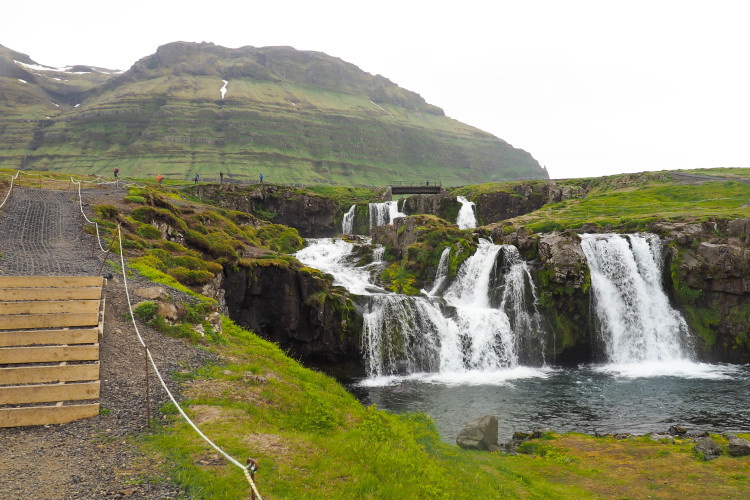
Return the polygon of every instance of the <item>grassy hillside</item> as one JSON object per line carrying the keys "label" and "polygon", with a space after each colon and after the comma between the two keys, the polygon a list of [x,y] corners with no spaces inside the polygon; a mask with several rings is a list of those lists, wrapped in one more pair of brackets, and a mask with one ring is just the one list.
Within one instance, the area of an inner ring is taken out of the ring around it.
{"label": "grassy hillside", "polygon": [[[197,171],[205,177],[217,177],[222,170],[230,180],[257,179],[261,172],[271,182],[318,183],[349,185],[383,185],[390,180],[431,181],[452,185],[516,178],[547,178],[547,174],[530,155],[485,132],[445,117],[441,109],[426,103],[419,95],[401,88],[381,76],[364,73],[355,66],[330,56],[280,47],[228,49],[210,44],[173,43],[159,48],[158,52],[139,61],[128,71],[118,76],[94,71],[81,75],[38,70],[28,71],[13,62],[16,57],[0,46],[0,57],[6,57],[4,66],[0,65],[0,167],[27,168],[107,175],[118,165],[121,175],[189,179]],[[228,82],[223,99],[220,91],[224,81]]]}
{"label": "grassy hillside", "polygon": [[[677,221],[698,221],[711,217],[732,219],[750,216],[750,171],[746,169],[703,169],[705,170],[675,171],[620,175],[607,177],[556,181],[562,185],[574,185],[583,187],[587,192],[585,197],[564,200],[558,203],[549,204],[536,211],[505,221],[518,226],[524,225],[539,233],[559,229],[579,229],[585,224],[629,230],[636,228],[643,230],[652,222],[658,219]],[[462,193],[487,192],[496,189],[508,189],[507,185],[490,184],[463,188]]]}

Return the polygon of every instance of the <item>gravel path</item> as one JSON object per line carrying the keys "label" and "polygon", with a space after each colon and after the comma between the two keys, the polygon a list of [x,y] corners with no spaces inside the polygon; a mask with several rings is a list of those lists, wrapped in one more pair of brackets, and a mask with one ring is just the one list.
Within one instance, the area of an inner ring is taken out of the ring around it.
{"label": "gravel path", "polygon": [[[116,276],[105,285],[106,308],[104,335],[100,345],[100,367],[101,385],[100,406],[104,411],[100,416],[60,425],[0,429],[0,499],[186,498],[185,493],[167,479],[157,476],[158,469],[151,456],[144,456],[131,439],[146,433],[145,362],[143,349],[137,339],[131,321],[123,319],[128,311],[122,278]],[[82,221],[77,204],[77,193],[15,188],[12,203],[0,212],[0,274],[32,276],[45,275],[97,275],[101,262],[101,253],[96,246],[96,258],[91,258],[93,237],[81,231]],[[138,326],[171,390],[178,389],[167,375],[176,371],[194,369],[211,359],[212,355],[181,340],[164,336],[144,326]],[[150,380],[152,419],[169,399],[152,372]],[[134,290],[152,284],[134,276],[127,279],[132,300],[137,301]],[[83,193],[84,201],[99,194]]]}

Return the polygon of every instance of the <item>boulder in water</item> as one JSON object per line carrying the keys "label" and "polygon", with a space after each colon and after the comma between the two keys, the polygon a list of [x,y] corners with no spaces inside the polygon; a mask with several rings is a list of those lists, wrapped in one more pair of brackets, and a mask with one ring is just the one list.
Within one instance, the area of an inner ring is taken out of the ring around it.
{"label": "boulder in water", "polygon": [[708,437],[703,437],[696,439],[696,443],[693,449],[697,452],[701,452],[703,455],[705,460],[708,461],[716,458],[723,452],[719,446],[712,438]]}
{"label": "boulder in water", "polygon": [[497,449],[498,443],[498,420],[496,416],[489,415],[475,418],[468,422],[465,427],[459,434],[456,441],[461,448],[468,449],[482,450]]}
{"label": "boulder in water", "polygon": [[734,456],[745,456],[750,455],[750,441],[738,437],[730,433],[728,436],[729,443],[728,447],[728,451],[729,455]]}

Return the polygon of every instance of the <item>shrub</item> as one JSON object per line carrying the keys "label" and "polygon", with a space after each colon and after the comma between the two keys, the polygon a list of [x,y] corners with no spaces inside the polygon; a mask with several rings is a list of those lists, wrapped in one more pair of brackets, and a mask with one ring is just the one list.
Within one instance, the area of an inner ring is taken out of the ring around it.
{"label": "shrub", "polygon": [[198,286],[207,284],[214,278],[214,274],[208,271],[202,270],[191,270],[181,266],[176,267],[168,270],[168,274],[172,276],[184,285],[193,286]]}
{"label": "shrub", "polygon": [[161,239],[162,236],[160,231],[154,226],[150,224],[143,224],[138,228],[136,229],[136,233],[140,236],[145,239],[153,240],[157,239]]}
{"label": "shrub", "polygon": [[127,202],[141,204],[146,204],[147,201],[145,197],[133,195],[128,195],[123,198],[124,201]]}
{"label": "shrub", "polygon": [[134,316],[139,319],[146,321],[150,320],[156,315],[157,307],[156,303],[149,301],[139,303],[133,312]]}

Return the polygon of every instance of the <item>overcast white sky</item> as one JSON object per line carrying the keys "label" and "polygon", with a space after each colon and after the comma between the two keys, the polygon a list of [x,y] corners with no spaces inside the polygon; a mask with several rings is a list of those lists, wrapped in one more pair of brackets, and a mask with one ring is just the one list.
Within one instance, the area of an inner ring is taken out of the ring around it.
{"label": "overcast white sky", "polygon": [[382,75],[443,108],[448,116],[483,129],[530,153],[549,170],[551,178],[580,177],[664,169],[709,167],[750,167],[750,3],[742,0],[671,1],[491,0],[436,1],[382,0],[372,2],[326,0],[256,1],[131,0],[122,2],[78,0],[12,1],[1,6],[0,44],[27,54],[39,64],[58,66],[85,64],[125,70],[142,57],[154,53],[159,45],[175,41],[205,41],[228,47],[287,45],[298,49],[320,51],[341,58],[370,73]]}

